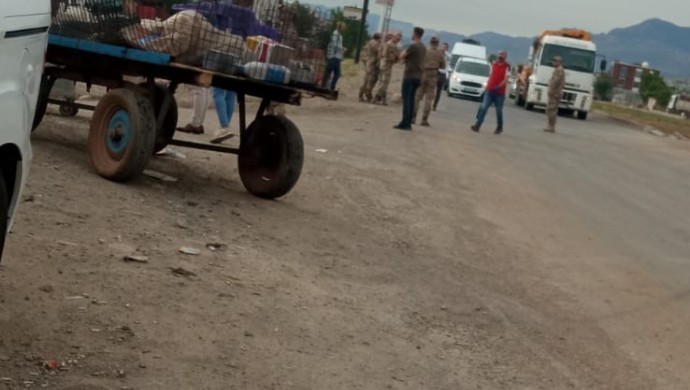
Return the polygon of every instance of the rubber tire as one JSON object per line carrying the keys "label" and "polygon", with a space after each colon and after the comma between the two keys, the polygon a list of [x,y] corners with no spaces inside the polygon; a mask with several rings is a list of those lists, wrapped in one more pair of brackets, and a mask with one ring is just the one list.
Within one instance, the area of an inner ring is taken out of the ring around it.
{"label": "rubber tire", "polygon": [[588,112],[586,112],[578,111],[577,116],[578,119],[581,120],[586,120],[588,116]]}
{"label": "rubber tire", "polygon": [[523,107],[525,104],[525,100],[522,96],[522,95],[516,93],[515,102],[515,104],[519,107]]}
{"label": "rubber tire", "polygon": [[244,137],[241,141],[240,151],[238,157],[238,170],[243,184],[249,193],[260,198],[273,199],[286,195],[296,184],[301,174],[304,158],[304,147],[303,140],[298,129],[295,124],[285,117],[268,115],[257,118],[248,128]]}
{"label": "rubber tire", "polygon": [[77,115],[79,111],[80,110],[76,107],[72,105],[68,104],[61,104],[59,108],[59,112],[61,116],[68,117],[73,117]]}
{"label": "rubber tire", "polygon": [[[179,114],[178,110],[178,106],[174,95],[172,95],[170,105],[160,131],[156,130],[156,139],[153,151],[154,154],[159,152],[169,145],[173,138],[177,127]],[[170,93],[166,85],[162,84],[156,84],[155,89],[155,94],[152,100],[152,104],[154,109],[156,121],[160,112],[165,95]],[[146,95],[148,93],[148,88],[146,88],[146,84],[141,84],[139,85]]]}
{"label": "rubber tire", "polygon": [[39,94],[36,107],[33,121],[32,126],[32,132],[40,125],[44,117],[47,110],[48,101],[51,89],[55,79],[49,79],[47,75],[45,74],[41,77],[41,81],[39,89]]}
{"label": "rubber tire", "polygon": [[[113,181],[122,182],[130,180],[140,175],[147,165],[152,154],[156,137],[154,111],[150,101],[144,94],[135,89],[123,88],[113,90],[101,98],[92,116],[88,142],[88,148],[92,166],[100,176]],[[106,140],[108,133],[108,127],[112,117],[120,110],[126,111],[131,125],[130,134],[131,138],[120,155],[114,156],[109,153]]]}
{"label": "rubber tire", "polygon": [[6,237],[9,218],[9,195],[8,195],[4,177],[0,172],[0,262],[2,259]]}

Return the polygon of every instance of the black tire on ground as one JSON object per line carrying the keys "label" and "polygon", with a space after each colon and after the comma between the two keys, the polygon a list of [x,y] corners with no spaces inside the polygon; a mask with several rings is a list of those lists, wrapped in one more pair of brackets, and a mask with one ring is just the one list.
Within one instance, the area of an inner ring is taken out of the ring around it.
{"label": "black tire on ground", "polygon": [[99,102],[92,116],[88,142],[88,149],[92,165],[98,174],[105,178],[115,181],[127,181],[139,175],[145,168],[153,152],[156,135],[154,111],[149,99],[137,89],[122,88],[110,91]]}
{"label": "black tire on ground", "polygon": [[5,179],[0,171],[0,262],[2,258],[7,231],[8,220],[9,214],[9,197],[5,183]]}
{"label": "black tire on ground", "polygon": [[[156,134],[156,139],[153,153],[157,153],[166,147],[173,139],[178,123],[178,107],[174,95],[172,95],[170,105],[163,122],[161,129],[157,129]],[[154,95],[151,101],[154,109],[156,121],[161,110],[165,96],[170,93],[166,85],[162,84],[156,84],[154,91]],[[141,90],[148,95],[148,88],[146,88],[146,84],[139,84]]]}
{"label": "black tire on ground", "polygon": [[304,157],[304,147],[302,138],[298,129],[290,120],[282,116],[263,116],[254,121],[247,130],[245,138],[241,140],[241,145],[238,160],[238,167],[241,180],[248,192],[260,198],[273,199],[280,197],[288,193],[298,181],[302,170]]}
{"label": "black tire on ground", "polygon": [[577,118],[580,120],[586,120],[588,116],[588,112],[579,111],[577,114]]}
{"label": "black tire on ground", "polygon": [[39,96],[38,96],[36,108],[32,125],[32,132],[40,125],[45,115],[47,108],[49,96],[53,84],[56,79],[50,78],[45,74],[44,74],[41,79],[39,90]]}
{"label": "black tire on ground", "polygon": [[521,95],[518,93],[516,93],[515,100],[515,104],[519,107],[523,107],[525,104],[525,100],[522,95]]}
{"label": "black tire on ground", "polygon": [[79,109],[75,106],[71,104],[65,103],[66,104],[61,104],[59,108],[59,112],[61,116],[69,117],[73,117],[77,115],[79,111]]}

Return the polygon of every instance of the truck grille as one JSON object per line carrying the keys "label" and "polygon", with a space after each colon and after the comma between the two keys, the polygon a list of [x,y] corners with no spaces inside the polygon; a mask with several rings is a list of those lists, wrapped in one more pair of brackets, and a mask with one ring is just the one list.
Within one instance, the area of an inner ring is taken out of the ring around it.
{"label": "truck grille", "polygon": [[576,99],[576,94],[574,93],[568,92],[564,92],[561,100],[570,103],[574,103]]}
{"label": "truck grille", "polygon": [[463,86],[478,88],[482,88],[482,84],[473,82],[463,81],[460,84]]}

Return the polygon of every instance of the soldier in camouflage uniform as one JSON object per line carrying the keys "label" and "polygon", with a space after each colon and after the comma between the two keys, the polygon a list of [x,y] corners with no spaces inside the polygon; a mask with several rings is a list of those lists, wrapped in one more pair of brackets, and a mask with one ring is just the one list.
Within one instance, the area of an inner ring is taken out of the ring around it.
{"label": "soldier in camouflage uniform", "polygon": [[429,126],[428,118],[431,112],[432,106],[436,96],[436,90],[438,79],[439,69],[446,69],[445,53],[439,47],[439,41],[438,37],[432,37],[430,41],[430,45],[427,50],[424,62],[424,71],[420,87],[417,92],[416,97],[416,101],[413,119],[413,123],[415,123],[420,104],[424,99],[424,111],[421,126]]}
{"label": "soldier in camouflage uniform", "polygon": [[400,49],[398,45],[402,38],[401,34],[391,34],[387,36],[386,43],[382,47],[380,55],[380,78],[374,99],[375,104],[387,105],[387,97],[388,89],[391,79],[393,66],[400,61]]}
{"label": "soldier in camouflage uniform", "polygon": [[557,56],[553,58],[553,63],[554,71],[549,83],[548,94],[548,101],[546,111],[548,119],[548,126],[543,130],[546,132],[555,133],[555,129],[558,112],[558,108],[562,97],[565,84],[565,74],[561,57]]}
{"label": "soldier in camouflage uniform", "polygon": [[380,62],[381,34],[379,33],[375,33],[372,38],[367,44],[364,49],[365,57],[365,74],[362,86],[361,86],[359,94],[359,102],[370,102],[372,99],[372,92],[378,79]]}

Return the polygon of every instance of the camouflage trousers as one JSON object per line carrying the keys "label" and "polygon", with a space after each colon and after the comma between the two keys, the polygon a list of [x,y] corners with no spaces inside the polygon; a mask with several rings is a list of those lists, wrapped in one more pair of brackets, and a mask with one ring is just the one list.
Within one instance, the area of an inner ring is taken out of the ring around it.
{"label": "camouflage trousers", "polygon": [[375,86],[378,79],[379,73],[377,64],[370,64],[372,65],[367,65],[364,80],[359,92],[360,99],[364,97],[368,100],[372,100],[372,92]]}
{"label": "camouflage trousers", "polygon": [[380,79],[378,85],[376,89],[375,98],[378,101],[385,103],[387,99],[388,90],[392,76],[392,67],[390,68],[380,68]]}
{"label": "camouflage trousers", "polygon": [[559,98],[555,98],[549,97],[546,109],[547,118],[548,122],[548,129],[555,130],[556,123],[557,121],[558,111],[560,100]]}
{"label": "camouflage trousers", "polygon": [[424,100],[423,120],[426,121],[431,113],[432,106],[436,96],[436,91],[438,75],[438,70],[428,71],[430,70],[425,70],[419,89],[417,90],[415,106],[413,118],[416,119],[418,111],[420,107],[420,103]]}

